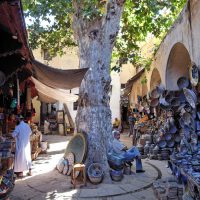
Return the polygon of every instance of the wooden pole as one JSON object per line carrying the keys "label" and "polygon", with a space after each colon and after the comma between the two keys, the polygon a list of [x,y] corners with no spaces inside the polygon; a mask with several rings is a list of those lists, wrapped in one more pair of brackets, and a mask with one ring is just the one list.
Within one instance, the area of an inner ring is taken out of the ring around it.
{"label": "wooden pole", "polygon": [[20,93],[19,80],[17,73],[16,74],[17,88],[17,114],[21,113],[20,112]]}

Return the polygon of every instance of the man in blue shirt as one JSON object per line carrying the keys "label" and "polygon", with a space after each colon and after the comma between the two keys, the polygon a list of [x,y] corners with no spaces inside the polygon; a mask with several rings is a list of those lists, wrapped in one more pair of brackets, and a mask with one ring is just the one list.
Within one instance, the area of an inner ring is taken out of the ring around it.
{"label": "man in blue shirt", "polygon": [[136,173],[140,173],[145,172],[143,169],[142,165],[140,152],[139,152],[137,147],[134,146],[129,149],[121,142],[119,141],[120,137],[120,132],[116,130],[114,131],[113,132],[114,137],[113,144],[113,153],[121,156],[122,158],[123,156],[124,161],[128,163],[132,162],[135,158],[136,160]]}

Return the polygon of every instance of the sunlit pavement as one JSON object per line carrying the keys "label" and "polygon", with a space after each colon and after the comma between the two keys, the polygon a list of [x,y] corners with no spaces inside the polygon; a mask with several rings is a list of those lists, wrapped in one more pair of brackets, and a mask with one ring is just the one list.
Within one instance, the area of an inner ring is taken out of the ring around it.
{"label": "sunlit pavement", "polygon": [[[159,176],[159,168],[162,172],[162,175],[165,177],[171,176],[169,169],[166,168],[166,162],[160,161],[143,160],[143,165],[146,172],[141,174],[125,175],[121,182],[114,182],[111,184],[105,184],[93,185],[90,183],[88,183],[86,188],[77,187],[77,189],[71,189],[71,181],[70,177],[60,174],[55,168],[58,161],[63,155],[65,149],[69,140],[72,137],[54,135],[50,136],[44,136],[44,140],[48,140],[50,148],[48,149],[47,154],[43,154],[39,155],[37,159],[33,163],[33,176],[17,180],[14,190],[11,194],[10,200],[26,200],[61,199],[75,199],[73,200],[83,199],[88,200],[86,199],[94,200],[92,199],[103,200],[140,200],[144,199],[151,200],[156,200],[152,190],[151,185]],[[131,139],[126,133],[121,135],[121,139],[129,148],[131,145]],[[135,170],[133,166],[133,171]]]}

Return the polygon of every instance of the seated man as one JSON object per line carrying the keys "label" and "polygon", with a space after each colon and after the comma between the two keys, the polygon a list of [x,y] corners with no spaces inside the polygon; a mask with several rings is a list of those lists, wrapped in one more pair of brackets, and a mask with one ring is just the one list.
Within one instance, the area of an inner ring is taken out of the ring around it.
{"label": "seated man", "polygon": [[118,129],[120,125],[120,120],[117,118],[115,118],[115,120],[113,124],[113,128],[114,128]]}
{"label": "seated man", "polygon": [[129,163],[136,159],[136,173],[140,173],[145,172],[142,167],[141,157],[139,152],[137,148],[133,146],[132,148],[128,149],[123,143],[119,141],[120,137],[120,132],[115,130],[116,131],[113,131],[114,136],[113,145],[113,153],[117,154],[123,157],[125,161],[125,162]]}

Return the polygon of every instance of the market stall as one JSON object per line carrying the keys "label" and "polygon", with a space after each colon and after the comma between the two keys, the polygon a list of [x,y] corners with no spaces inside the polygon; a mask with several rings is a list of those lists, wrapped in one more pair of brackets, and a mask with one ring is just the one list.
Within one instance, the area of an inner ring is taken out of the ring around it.
{"label": "market stall", "polygon": [[[200,98],[199,94],[200,90],[198,69],[196,65],[192,65],[190,69],[190,80],[185,77],[180,77],[177,82],[179,90],[175,91],[168,91],[158,85],[154,90],[151,91],[149,101],[149,106],[154,109],[155,120],[149,120],[145,133],[140,132],[140,138],[138,141],[138,146],[142,154],[148,156],[152,159],[169,160],[169,165],[173,173],[177,178],[179,182],[184,184],[188,189],[191,196],[195,199],[200,199],[200,127]],[[147,123],[142,125],[144,128],[147,124]],[[140,128],[141,130],[141,124],[137,124]],[[145,141],[141,140],[145,138]]]}
{"label": "market stall", "polygon": [[6,198],[8,195],[12,190],[14,186],[14,184],[15,178],[13,169],[14,161],[14,156],[15,144],[14,139],[8,136],[0,136],[0,199]]}

